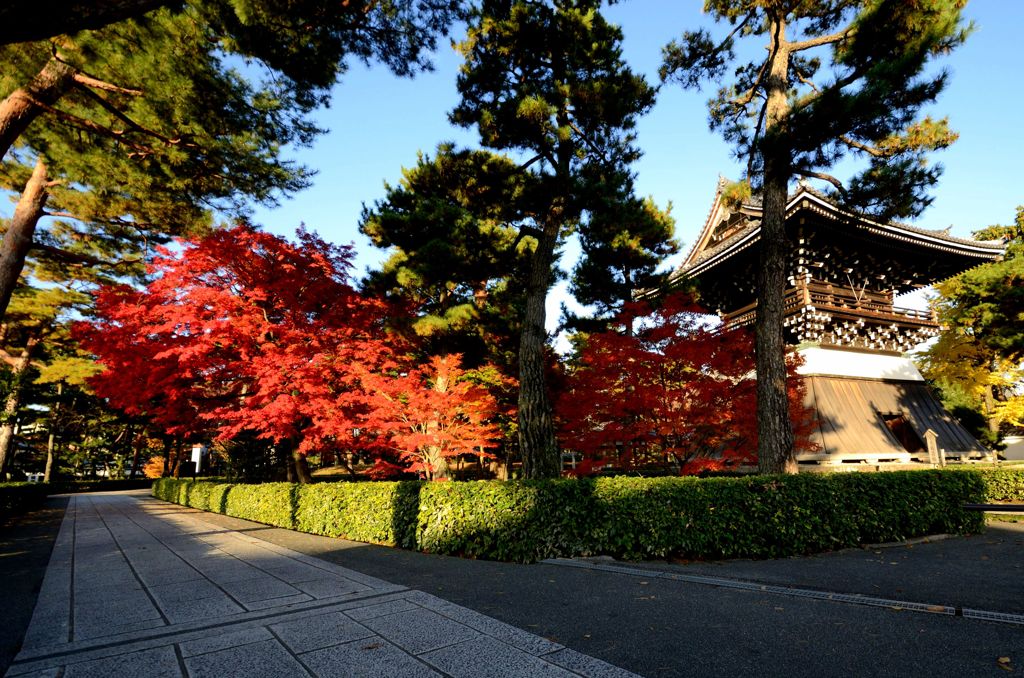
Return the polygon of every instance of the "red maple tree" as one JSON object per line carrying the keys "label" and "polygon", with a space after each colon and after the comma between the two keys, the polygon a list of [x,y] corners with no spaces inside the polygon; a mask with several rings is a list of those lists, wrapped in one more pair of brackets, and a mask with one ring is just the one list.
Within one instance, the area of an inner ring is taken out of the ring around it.
{"label": "red maple tree", "polygon": [[[584,461],[576,473],[588,473],[605,466],[631,467],[667,464],[681,473],[724,468],[737,463],[756,463],[757,436],[753,338],[744,330],[723,330],[710,324],[706,313],[684,294],[670,295],[658,309],[642,303],[630,304],[617,316],[613,330],[590,335],[574,369],[570,369],[556,406],[562,447],[584,454]],[[811,449],[812,414],[803,405],[803,383],[795,378],[789,381],[791,411],[795,413],[798,448]],[[791,376],[795,376],[796,358],[789,359]]]}
{"label": "red maple tree", "polygon": [[243,225],[192,242],[180,241],[177,250],[162,249],[152,266],[153,282],[142,291],[124,287],[102,289],[97,298],[97,320],[78,329],[84,344],[107,369],[92,381],[97,393],[129,412],[145,413],[168,429],[191,431],[204,425],[223,440],[248,432],[294,450],[300,480],[309,480],[303,455],[329,447],[359,445],[352,435],[365,403],[359,377],[367,370],[383,371],[398,366],[397,340],[385,331],[386,305],[357,292],[349,282],[352,248],[330,245],[311,232],[299,231],[297,244]]}
{"label": "red maple tree", "polygon": [[[424,365],[395,376],[379,373],[366,373],[362,380],[367,389],[367,402],[362,427],[380,437],[378,444],[395,452],[403,467],[432,480],[448,478],[451,460],[461,455],[474,455],[484,460],[494,458],[491,450],[497,446],[502,433],[496,421],[499,413],[498,402],[488,389],[472,380],[472,375],[461,368],[461,355],[434,356]],[[387,461],[380,459],[375,472],[384,476],[391,470]]]}

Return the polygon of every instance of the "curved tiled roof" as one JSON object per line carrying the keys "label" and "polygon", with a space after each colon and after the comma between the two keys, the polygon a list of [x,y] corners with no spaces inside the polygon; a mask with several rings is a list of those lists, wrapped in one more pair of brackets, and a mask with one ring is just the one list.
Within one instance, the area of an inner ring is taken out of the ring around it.
{"label": "curved tiled roof", "polygon": [[[896,222],[882,223],[838,205],[825,194],[801,182],[797,191],[787,197],[787,219],[802,206],[801,199],[808,197],[818,204],[818,211],[824,214],[826,209],[836,217],[855,218],[861,227],[868,228],[879,235],[900,238],[943,249],[994,259],[1004,252],[1004,243],[997,241],[979,241],[953,236],[944,231],[927,229]],[[694,251],[705,244],[712,230],[717,224],[712,222],[721,205],[721,193],[724,180],[720,179],[713,204],[701,233],[684,262],[670,275],[670,280],[675,280],[701,264],[715,258],[740,244],[745,243],[738,251],[754,243],[759,235],[761,220],[753,216],[739,231],[711,247]],[[763,210],[760,195],[743,202],[741,208],[755,212]]]}

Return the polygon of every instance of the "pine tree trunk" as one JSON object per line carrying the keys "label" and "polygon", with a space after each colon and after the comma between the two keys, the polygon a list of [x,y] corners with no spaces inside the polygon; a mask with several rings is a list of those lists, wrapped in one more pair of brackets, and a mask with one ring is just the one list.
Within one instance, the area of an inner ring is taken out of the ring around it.
{"label": "pine tree trunk", "polygon": [[27,86],[17,89],[0,102],[0,161],[4,158],[7,152],[13,144],[35,119],[45,112],[45,106],[53,106],[73,85],[74,68],[52,57],[42,70]]}
{"label": "pine tree trunk", "polygon": [[46,201],[47,169],[43,159],[39,157],[32,175],[21,195],[0,246],[0,319],[4,318],[5,312],[24,266],[27,254],[32,244],[35,229],[43,213]]}
{"label": "pine tree trunk", "polygon": [[58,382],[57,387],[57,398],[53,409],[51,412],[50,417],[47,447],[47,459],[44,474],[44,482],[51,482],[53,477],[53,473],[56,466],[58,451],[56,445],[56,437],[55,430],[56,420],[59,415],[63,390],[63,382]]}
{"label": "pine tree trunk", "polygon": [[545,227],[534,254],[528,284],[519,353],[519,379],[520,383],[518,403],[519,439],[523,463],[523,477],[528,478],[542,478],[559,477],[561,470],[560,458],[553,425],[552,407],[548,396],[545,377],[546,319],[546,299],[552,275],[552,266],[560,225],[548,223]]}
{"label": "pine tree trunk", "polygon": [[31,356],[40,339],[40,333],[38,332],[29,336],[25,347],[12,369],[11,389],[6,399],[0,426],[0,477],[5,477],[10,462],[14,439],[16,415],[20,406],[21,388],[21,382],[27,372],[31,362]]}
{"label": "pine tree trunk", "polygon": [[762,151],[764,159],[763,206],[760,241],[760,265],[757,282],[756,353],[758,438],[758,466],[761,473],[795,473],[797,469],[794,453],[794,439],[787,395],[783,318],[786,275],[786,259],[785,210],[790,172],[790,153],[786,138],[785,121],[790,109],[787,99],[789,54],[784,44],[785,26],[780,19],[770,32],[779,43],[772,45],[773,53],[766,85],[767,95],[766,128]]}

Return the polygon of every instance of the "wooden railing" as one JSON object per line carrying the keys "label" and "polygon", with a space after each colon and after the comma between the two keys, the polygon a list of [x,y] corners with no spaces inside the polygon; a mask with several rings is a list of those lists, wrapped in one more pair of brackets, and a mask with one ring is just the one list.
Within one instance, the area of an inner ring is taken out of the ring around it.
{"label": "wooden railing", "polygon": [[[938,325],[932,311],[898,307],[892,304],[891,295],[866,291],[859,294],[853,290],[829,287],[819,283],[812,283],[805,287],[789,288],[784,295],[784,306],[783,311],[785,315],[803,306],[813,306],[827,312],[849,313],[887,322],[911,322],[915,324]],[[747,325],[755,320],[757,303],[755,302],[733,312],[724,315],[723,320],[728,325]]]}

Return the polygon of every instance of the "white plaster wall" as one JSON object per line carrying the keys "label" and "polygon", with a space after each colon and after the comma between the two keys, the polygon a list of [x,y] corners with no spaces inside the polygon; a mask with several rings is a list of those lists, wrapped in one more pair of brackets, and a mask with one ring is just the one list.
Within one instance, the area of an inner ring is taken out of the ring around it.
{"label": "white plaster wall", "polygon": [[806,376],[813,375],[918,381],[924,381],[924,378],[911,360],[903,357],[816,347],[809,347],[797,351],[804,359],[804,364],[798,369],[798,373]]}

